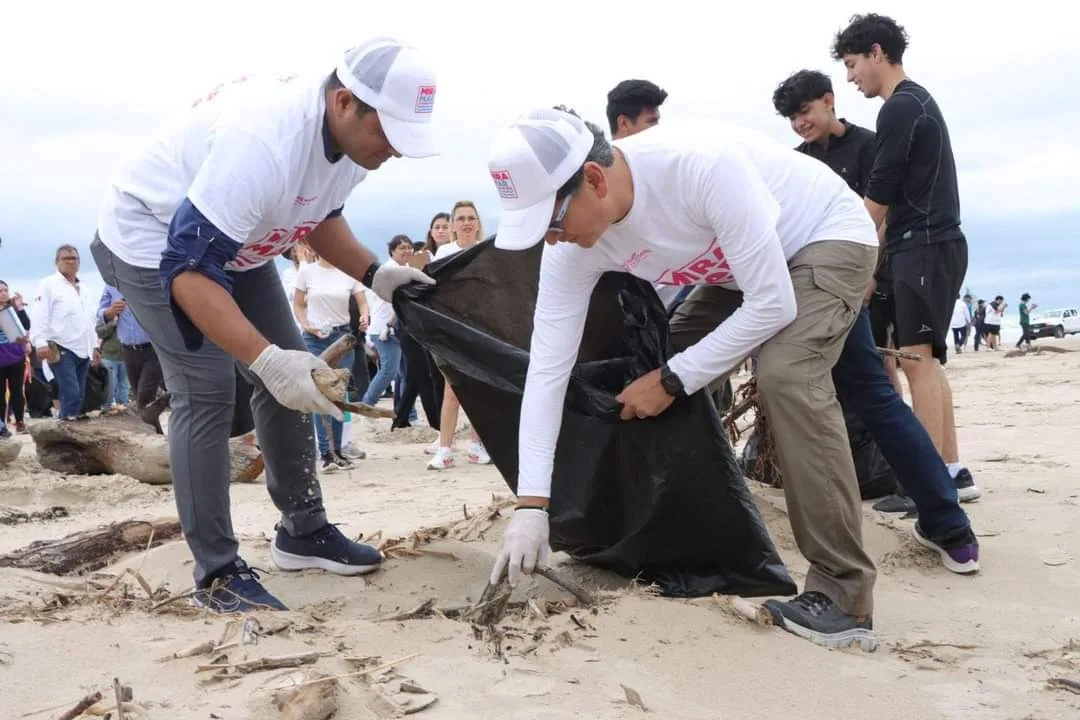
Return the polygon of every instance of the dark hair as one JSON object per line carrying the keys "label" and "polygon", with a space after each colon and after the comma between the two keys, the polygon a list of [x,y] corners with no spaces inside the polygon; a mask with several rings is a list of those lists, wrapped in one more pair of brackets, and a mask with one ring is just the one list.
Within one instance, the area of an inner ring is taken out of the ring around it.
{"label": "dark hair", "polygon": [[426,248],[426,242],[422,241],[413,241],[412,246],[414,253],[418,253],[424,251]]}
{"label": "dark hair", "polygon": [[441,219],[446,220],[448,224],[452,218],[448,212],[438,212],[430,220],[425,240],[425,248],[433,255],[437,250],[437,246],[434,238],[432,234],[432,228],[435,222]]}
{"label": "dark hair", "polygon": [[1020,299],[1025,302],[1031,298],[1030,294],[1025,292],[1025,293],[1021,295]]}
{"label": "dark hair", "polygon": [[646,108],[660,108],[669,94],[651,81],[634,79],[621,81],[608,93],[606,113],[611,133],[616,133],[618,117],[624,115],[635,121]]}
{"label": "dark hair", "polygon": [[1004,297],[1000,295],[999,295],[994,298],[995,303],[996,302],[1005,300],[1004,299]]}
{"label": "dark hair", "polygon": [[[614,162],[614,155],[613,150],[602,129],[597,125],[588,121],[583,121],[586,126],[592,133],[594,138],[592,147],[587,155],[583,164],[559,189],[556,194],[556,200],[562,200],[567,196],[575,193],[580,187],[584,178],[584,163],[594,162],[606,168],[612,166]],[[553,108],[580,118],[577,112],[564,105],[558,105]]]}
{"label": "dark hair", "polygon": [[412,247],[412,241],[406,234],[399,234],[392,237],[388,244],[388,250],[391,254],[401,245],[406,244]]}
{"label": "dark hair", "polygon": [[[341,89],[347,89],[338,76],[336,70],[329,74],[324,83],[324,91],[328,93]],[[355,94],[351,94],[353,99],[357,105],[356,111],[358,116],[362,117],[371,112],[375,112],[375,108],[361,101]]]}
{"label": "dark hair", "polygon": [[833,93],[832,81],[822,72],[804,69],[793,73],[776,88],[773,95],[773,104],[776,111],[780,116],[790,119],[799,112],[806,104],[822,98],[828,93]]}
{"label": "dark hair", "polygon": [[850,18],[850,24],[836,34],[831,56],[836,60],[842,60],[845,55],[851,54],[868,55],[875,44],[879,46],[891,64],[901,64],[904,53],[908,45],[908,37],[905,29],[890,17],[873,13],[862,15],[855,15]]}

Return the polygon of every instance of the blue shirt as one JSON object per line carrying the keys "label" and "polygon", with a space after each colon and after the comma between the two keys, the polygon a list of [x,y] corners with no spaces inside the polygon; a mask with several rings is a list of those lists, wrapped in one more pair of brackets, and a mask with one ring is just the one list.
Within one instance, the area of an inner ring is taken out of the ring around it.
{"label": "blue shirt", "polygon": [[[130,307],[126,306],[117,318],[117,337],[121,344],[129,346],[141,345],[150,343],[149,336],[136,319]],[[97,318],[99,323],[107,322],[103,314],[113,303],[124,299],[122,295],[117,289],[110,286],[106,286],[99,303]]]}

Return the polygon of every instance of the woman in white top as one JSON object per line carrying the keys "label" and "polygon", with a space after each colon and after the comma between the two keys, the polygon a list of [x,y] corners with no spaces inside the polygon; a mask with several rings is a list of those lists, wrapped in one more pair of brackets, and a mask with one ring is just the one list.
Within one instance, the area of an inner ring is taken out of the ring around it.
{"label": "woman in white top", "polygon": [[[301,327],[304,342],[310,352],[319,355],[339,338],[350,332],[349,298],[354,296],[360,310],[360,325],[363,330],[368,322],[367,298],[360,282],[347,275],[307,248],[311,262],[301,263],[296,273],[293,303],[295,316]],[[343,423],[335,419],[314,415],[314,421],[322,463],[321,467],[324,472],[333,472],[340,468],[349,468],[353,463],[342,454]],[[352,369],[355,351],[351,351],[339,360],[336,367]],[[333,449],[325,429],[326,420],[330,422],[333,439]]]}
{"label": "woman in white top", "polygon": [[984,323],[984,330],[988,349],[995,351],[999,349],[1000,343],[1000,331],[1006,309],[1008,305],[1000,294],[992,302],[987,305]]}
{"label": "woman in white top", "polygon": [[[470,201],[459,201],[454,205],[451,215],[451,242],[442,245],[436,253],[436,259],[442,259],[474,245],[482,238],[482,225],[475,205]],[[460,404],[454,393],[451,385],[447,382],[445,386],[440,422],[439,446],[435,451],[434,456],[428,464],[428,468],[438,470],[447,469],[454,466],[453,441],[460,409]],[[474,428],[468,452],[468,461],[475,464],[489,464],[491,460]]]}
{"label": "woman in white top", "polygon": [[[368,337],[378,353],[379,360],[378,371],[371,380],[361,402],[374,406],[399,373],[401,361],[401,352],[400,343],[395,331],[397,322],[392,305],[376,298],[372,302],[372,314]],[[412,254],[412,242],[406,235],[396,235],[388,243],[390,258],[385,264],[405,265]]]}

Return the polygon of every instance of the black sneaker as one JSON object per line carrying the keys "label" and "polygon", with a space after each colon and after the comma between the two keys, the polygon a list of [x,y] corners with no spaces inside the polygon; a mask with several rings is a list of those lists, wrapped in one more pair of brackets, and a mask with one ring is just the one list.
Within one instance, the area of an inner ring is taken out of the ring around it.
{"label": "black sneaker", "polygon": [[872,505],[873,510],[884,513],[896,513],[901,514],[916,513],[916,508],[914,501],[909,497],[897,494],[893,494],[885,497]]}
{"label": "black sneaker", "polygon": [[0,426],[0,438],[11,438],[12,434],[6,426]]}
{"label": "black sneaker", "polygon": [[320,469],[322,473],[332,473],[337,472],[340,468],[336,456],[332,453],[326,453],[321,456]]}
{"label": "black sneaker", "polygon": [[954,478],[959,500],[961,503],[972,502],[980,498],[981,492],[974,482],[973,477],[969,470],[965,467],[960,469]]}
{"label": "black sneaker", "polygon": [[193,593],[192,601],[196,606],[220,613],[244,613],[259,610],[275,610],[286,611],[288,608],[264,588],[259,581],[259,574],[239,558],[230,565],[219,570]]}
{"label": "black sneaker", "polygon": [[865,651],[871,652],[877,649],[878,640],[873,628],[871,616],[862,621],[841,611],[829,597],[819,591],[809,591],[802,594],[787,602],[768,600],[764,604],[776,625],[796,635],[819,645],[832,648],[844,648],[857,644]]}
{"label": "black sneaker", "polygon": [[374,547],[349,540],[335,525],[329,523],[321,529],[307,536],[293,537],[279,524],[275,539],[271,546],[271,556],[275,564],[283,570],[294,571],[315,568],[342,575],[354,575],[372,572],[380,566],[383,558],[380,552]]}
{"label": "black sneaker", "polygon": [[353,468],[354,464],[351,459],[348,458],[339,451],[333,454],[333,459],[339,469],[349,470]]}

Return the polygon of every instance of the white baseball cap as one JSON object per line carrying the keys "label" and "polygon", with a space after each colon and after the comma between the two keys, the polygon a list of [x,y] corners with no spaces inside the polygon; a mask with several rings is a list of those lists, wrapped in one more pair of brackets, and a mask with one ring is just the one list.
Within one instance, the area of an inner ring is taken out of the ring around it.
{"label": "white baseball cap", "polygon": [[438,154],[431,131],[430,121],[433,114],[436,86],[434,70],[419,51],[390,37],[375,37],[346,51],[336,70],[339,80],[360,100],[376,110],[385,135],[394,149],[403,156],[413,158],[429,157]]}
{"label": "white baseball cap", "polygon": [[542,107],[523,116],[496,134],[489,156],[488,167],[501,202],[501,212],[495,242],[496,247],[509,250],[526,250],[544,238],[552,220],[557,192],[583,165],[594,143],[593,133],[579,117],[566,112]]}

